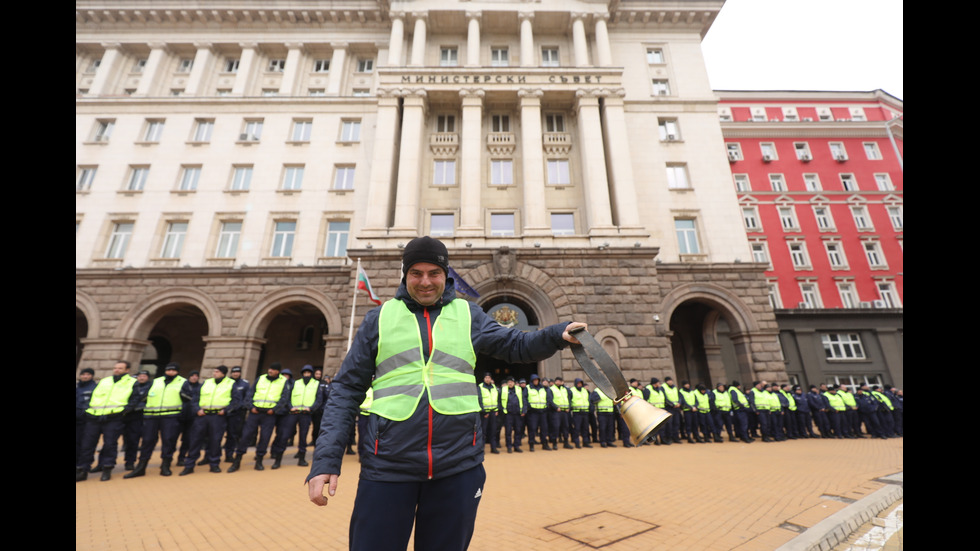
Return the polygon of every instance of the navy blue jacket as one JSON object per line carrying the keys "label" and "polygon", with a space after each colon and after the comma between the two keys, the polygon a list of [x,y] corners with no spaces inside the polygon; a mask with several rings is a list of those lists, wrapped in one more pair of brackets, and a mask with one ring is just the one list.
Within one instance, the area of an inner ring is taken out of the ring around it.
{"label": "navy blue jacket", "polygon": [[89,406],[90,399],[97,385],[97,383],[94,378],[86,382],[82,382],[80,381],[76,383],[76,420],[85,420],[85,411]]}
{"label": "navy blue jacket", "polygon": [[877,399],[870,394],[861,392],[855,395],[859,413],[874,413],[878,411],[879,403]]}
{"label": "navy blue jacket", "polygon": [[806,396],[802,394],[797,394],[793,393],[793,397],[796,403],[797,410],[798,412],[811,413],[811,408],[809,402]]}
{"label": "navy blue jacket", "polygon": [[[429,408],[427,393],[423,392],[417,409],[408,420],[397,422],[373,414],[368,417],[360,451],[360,477],[365,480],[397,482],[444,478],[475,467],[483,461],[484,440],[480,412],[461,415],[442,415]],[[380,307],[367,313],[337,376],[332,382],[330,396],[325,408],[309,477],[325,474],[339,474],[350,430],[376,369],[375,361],[378,349]],[[501,326],[474,303],[470,303],[471,335],[474,351],[511,363],[531,363],[548,358],[568,344],[562,337],[567,321],[528,333]],[[443,305],[457,299],[453,279],[447,278],[445,291],[438,303],[425,308],[410,298],[403,279],[394,299],[402,301],[417,318],[425,362],[429,356],[427,323],[423,315],[426,309],[433,325]]]}
{"label": "navy blue jacket", "polygon": [[807,392],[805,396],[809,404],[812,411],[817,411],[829,409],[829,404],[824,396],[818,393],[811,392]]}

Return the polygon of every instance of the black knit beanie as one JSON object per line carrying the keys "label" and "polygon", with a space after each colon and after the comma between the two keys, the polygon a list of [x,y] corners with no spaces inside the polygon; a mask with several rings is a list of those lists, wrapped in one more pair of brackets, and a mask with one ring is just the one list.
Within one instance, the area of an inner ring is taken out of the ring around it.
{"label": "black knit beanie", "polygon": [[407,274],[408,269],[413,265],[417,263],[424,262],[435,264],[444,270],[448,277],[448,251],[445,245],[441,242],[428,236],[423,236],[412,240],[405,246],[402,258],[402,268],[403,274]]}

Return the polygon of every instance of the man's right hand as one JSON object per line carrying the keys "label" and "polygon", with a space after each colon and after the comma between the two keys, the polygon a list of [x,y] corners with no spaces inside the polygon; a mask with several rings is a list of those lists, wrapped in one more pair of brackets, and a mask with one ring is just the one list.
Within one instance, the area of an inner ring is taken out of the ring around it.
{"label": "man's right hand", "polygon": [[309,498],[316,506],[323,506],[327,505],[328,499],[323,493],[324,487],[326,484],[329,496],[334,496],[337,488],[339,475],[335,474],[322,474],[311,478],[308,484],[309,488]]}

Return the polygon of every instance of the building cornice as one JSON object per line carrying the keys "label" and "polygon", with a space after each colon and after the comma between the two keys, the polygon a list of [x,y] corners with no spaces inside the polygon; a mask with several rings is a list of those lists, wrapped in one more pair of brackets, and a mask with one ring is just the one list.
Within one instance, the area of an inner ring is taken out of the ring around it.
{"label": "building cornice", "polygon": [[837,121],[829,122],[746,122],[721,122],[722,131],[724,138],[853,138],[888,137],[887,122],[883,121],[868,122],[862,121],[841,122]]}
{"label": "building cornice", "polygon": [[286,0],[215,0],[205,3],[159,0],[128,0],[116,2],[108,2],[104,0],[76,0],[76,28],[103,29],[108,26],[141,26],[200,25],[210,27],[217,25],[247,26],[256,25],[286,25],[361,24],[387,22],[389,18],[390,2],[386,0],[308,1]]}

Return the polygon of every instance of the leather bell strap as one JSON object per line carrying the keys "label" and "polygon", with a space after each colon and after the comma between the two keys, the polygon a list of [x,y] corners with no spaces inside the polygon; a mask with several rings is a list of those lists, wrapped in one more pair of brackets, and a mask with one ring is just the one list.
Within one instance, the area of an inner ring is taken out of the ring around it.
{"label": "leather bell strap", "polygon": [[[589,376],[600,390],[615,401],[619,402],[630,394],[629,386],[620,369],[604,349],[586,329],[580,328],[569,332],[582,344],[572,344],[571,348],[574,356],[578,363]],[[593,357],[598,366],[592,362]]]}

